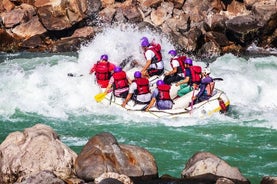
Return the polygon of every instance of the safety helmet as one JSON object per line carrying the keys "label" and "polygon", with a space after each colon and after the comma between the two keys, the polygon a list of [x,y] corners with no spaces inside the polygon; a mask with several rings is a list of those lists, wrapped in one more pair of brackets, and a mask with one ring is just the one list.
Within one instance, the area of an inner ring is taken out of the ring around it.
{"label": "safety helmet", "polygon": [[102,56],[101,54],[100,60],[104,60],[108,61],[108,55],[107,54],[103,54]]}
{"label": "safety helmet", "polygon": [[192,59],[188,58],[184,60],[186,61],[183,63],[191,65],[193,64]]}
{"label": "safety helmet", "polygon": [[148,40],[149,39],[145,39],[141,40],[141,46],[144,47],[148,47],[150,44]]}
{"label": "safety helmet", "polygon": [[116,66],[114,69],[114,71],[115,73],[123,71],[121,70],[123,69],[119,66]]}
{"label": "safety helmet", "polygon": [[141,78],[141,72],[139,71],[137,71],[134,73],[134,77],[137,78]]}
{"label": "safety helmet", "polygon": [[164,82],[163,80],[158,80],[156,83],[157,86],[159,86],[165,83]]}
{"label": "safety helmet", "polygon": [[144,36],[144,38],[143,36],[140,40],[141,42],[145,40],[149,41],[148,40],[148,38]]}
{"label": "safety helmet", "polygon": [[176,56],[177,54],[176,50],[171,50],[167,53],[170,54],[172,56]]}
{"label": "safety helmet", "polygon": [[203,73],[210,74],[211,73],[210,68],[204,68],[203,71]]}

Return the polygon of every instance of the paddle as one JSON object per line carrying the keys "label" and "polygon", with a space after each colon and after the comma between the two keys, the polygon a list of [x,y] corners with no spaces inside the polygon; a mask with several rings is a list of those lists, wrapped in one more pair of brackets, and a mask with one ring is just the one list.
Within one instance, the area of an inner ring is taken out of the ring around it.
{"label": "paddle", "polygon": [[129,56],[123,60],[119,65],[122,69],[123,68],[130,62],[133,57],[134,56]]}
{"label": "paddle", "polygon": [[106,97],[107,93],[103,92],[101,93],[100,93],[94,96],[95,99],[98,104],[100,102]]}
{"label": "paddle", "polygon": [[67,76],[72,77],[81,77],[85,75],[81,74],[80,74],[68,73]]}
{"label": "paddle", "polygon": [[192,113],[194,101],[193,99],[195,91],[195,88],[193,87],[192,99],[191,103],[191,107],[190,114]]}
{"label": "paddle", "polygon": [[224,80],[221,78],[213,78],[214,82],[215,80],[222,81]]}

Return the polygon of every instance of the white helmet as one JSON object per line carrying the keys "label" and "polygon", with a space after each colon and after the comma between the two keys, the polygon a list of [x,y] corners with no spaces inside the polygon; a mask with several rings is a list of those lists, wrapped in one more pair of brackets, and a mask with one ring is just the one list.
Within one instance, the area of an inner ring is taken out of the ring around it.
{"label": "white helmet", "polygon": [[203,72],[207,74],[210,74],[211,73],[210,68],[204,68]]}

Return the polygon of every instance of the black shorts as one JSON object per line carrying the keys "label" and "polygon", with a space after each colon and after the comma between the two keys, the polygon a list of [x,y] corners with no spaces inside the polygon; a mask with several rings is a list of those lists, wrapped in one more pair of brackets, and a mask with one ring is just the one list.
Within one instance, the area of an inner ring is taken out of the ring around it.
{"label": "black shorts", "polygon": [[163,74],[164,70],[165,69],[158,69],[150,68],[147,70],[149,77],[150,75],[150,77],[155,75],[159,75]]}

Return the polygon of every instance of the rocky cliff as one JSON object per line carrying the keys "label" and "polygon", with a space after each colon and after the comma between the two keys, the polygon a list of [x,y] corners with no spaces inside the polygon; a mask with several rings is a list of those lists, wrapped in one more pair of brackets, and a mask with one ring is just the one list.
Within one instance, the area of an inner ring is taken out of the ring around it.
{"label": "rocky cliff", "polygon": [[25,51],[69,52],[78,50],[81,44],[93,38],[97,33],[102,31],[104,27],[119,24],[135,24],[140,29],[149,28],[164,34],[172,39],[178,49],[183,52],[193,54],[196,56],[218,56],[230,52],[236,54],[244,53],[249,46],[254,43],[261,48],[265,49],[277,48],[277,0],[208,0],[204,1],[184,0],[0,0],[0,51],[10,52]]}

